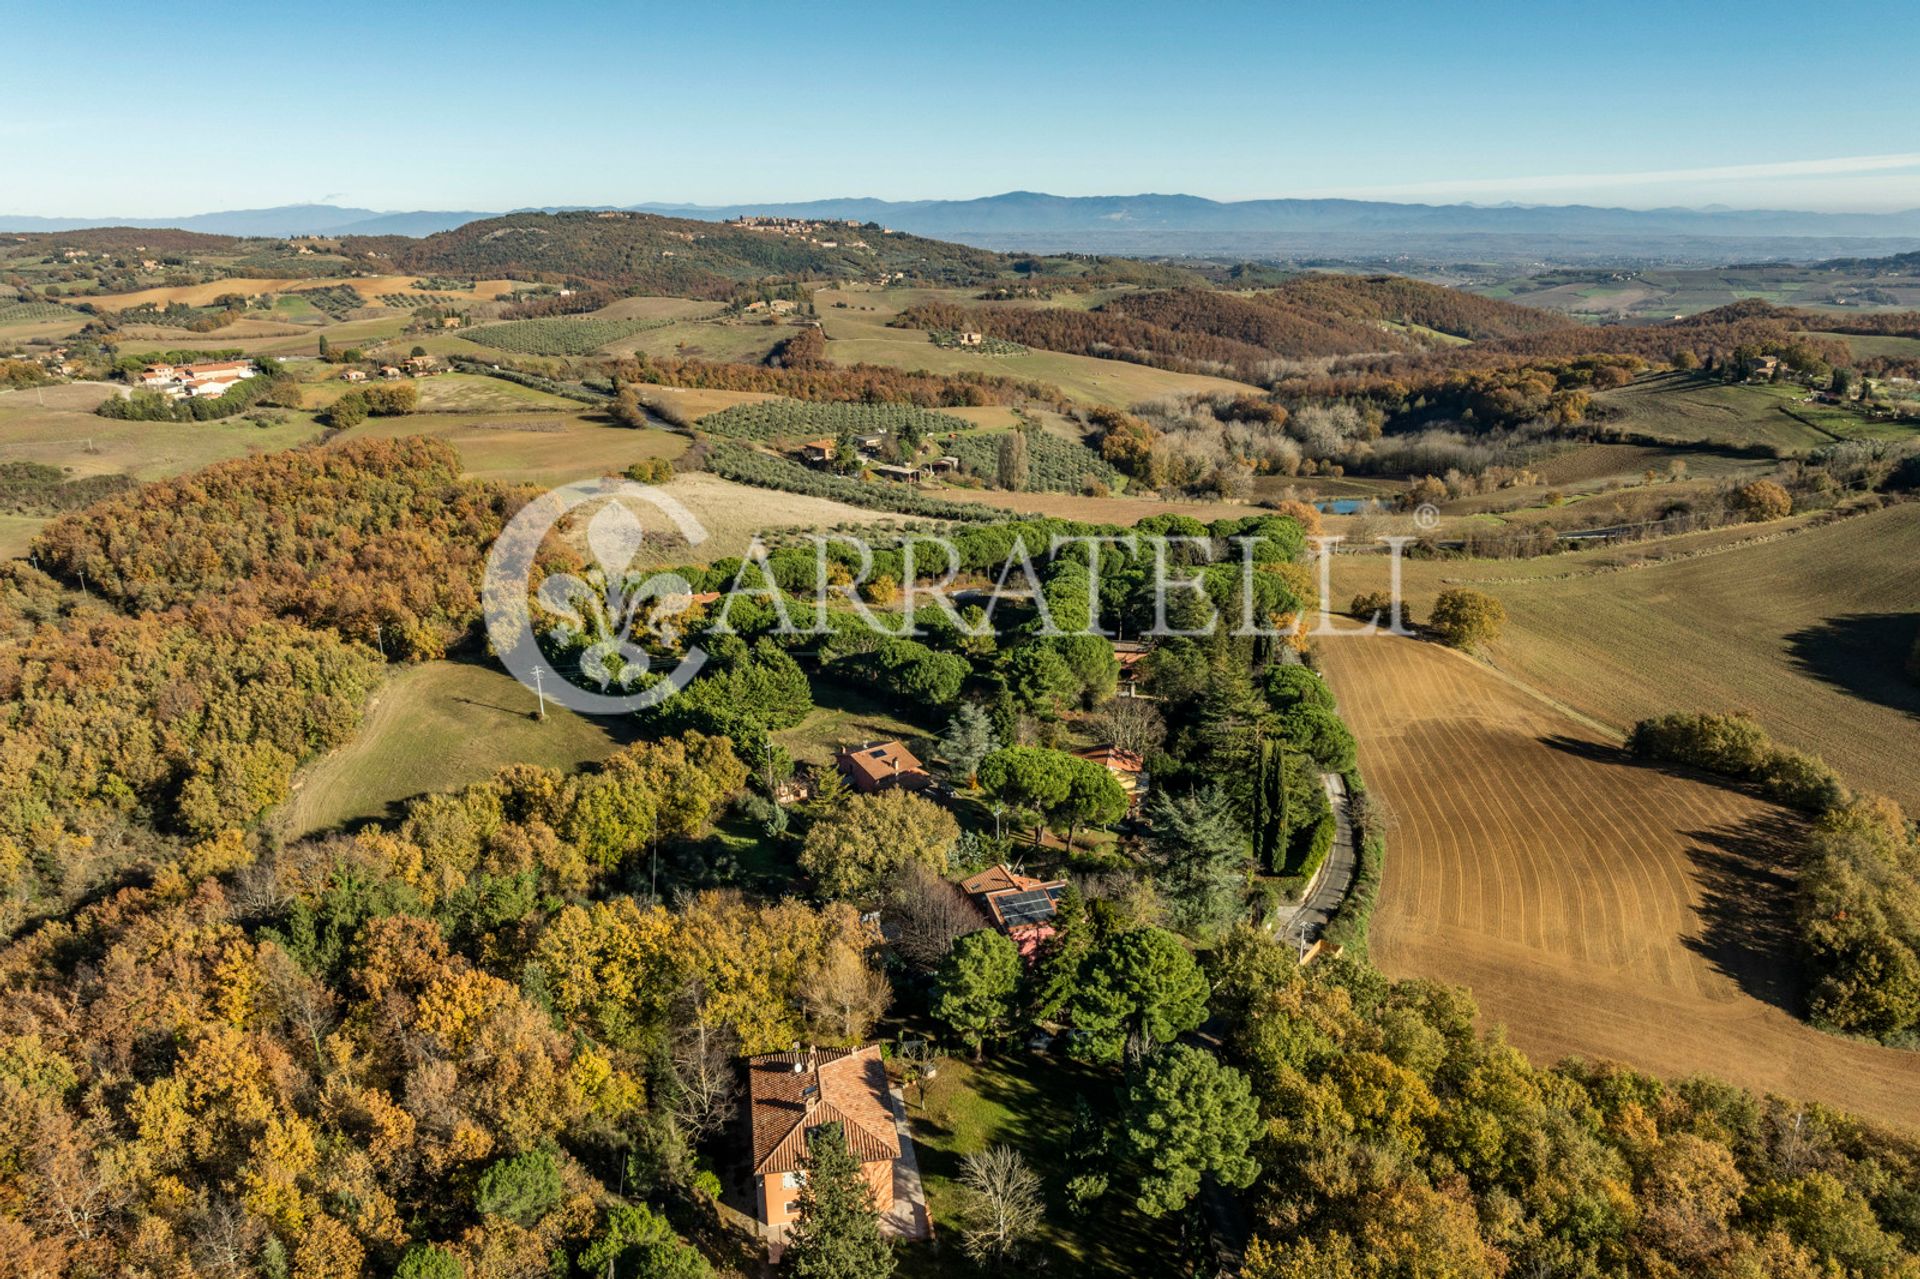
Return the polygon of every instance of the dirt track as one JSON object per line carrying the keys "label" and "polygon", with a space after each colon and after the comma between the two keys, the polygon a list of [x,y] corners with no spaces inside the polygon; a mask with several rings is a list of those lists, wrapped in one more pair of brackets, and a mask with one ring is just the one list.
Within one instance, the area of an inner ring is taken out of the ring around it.
{"label": "dirt track", "polygon": [[1324,668],[1359,739],[1362,771],[1391,814],[1385,879],[1372,928],[1373,958],[1390,975],[1433,977],[1470,987],[1488,1020],[1506,1025],[1511,1041],[1541,1061],[1571,1056],[1616,1060],[1661,1075],[1713,1074],[1758,1090],[1824,1102],[1912,1130],[1920,1130],[1920,1055],[1829,1037],[1800,1022],[1789,908],[1792,880],[1779,869],[1794,821],[1780,810],[1714,785],[1638,766],[1591,729],[1455,653],[1417,641],[1377,637],[1323,642]]}

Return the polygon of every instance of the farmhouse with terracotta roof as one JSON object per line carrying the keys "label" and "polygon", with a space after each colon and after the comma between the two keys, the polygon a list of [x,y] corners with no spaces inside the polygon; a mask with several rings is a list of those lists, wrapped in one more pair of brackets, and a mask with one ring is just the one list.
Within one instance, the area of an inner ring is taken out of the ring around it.
{"label": "farmhouse with terracotta roof", "polygon": [[1018,873],[1003,863],[989,868],[962,881],[961,887],[1016,945],[1023,959],[1031,959],[1040,946],[1056,932],[1052,921],[1058,911],[1058,903],[1068,884],[1063,880],[1041,880]]}
{"label": "farmhouse with terracotta roof", "polygon": [[1110,746],[1101,746],[1075,752],[1079,758],[1102,765],[1113,775],[1127,795],[1130,808],[1136,806],[1146,789],[1146,773],[1144,759],[1138,753]]}
{"label": "farmhouse with terracotta roof", "polygon": [[915,755],[899,740],[842,750],[837,757],[838,765],[856,792],[869,794],[892,788],[919,790],[931,784],[932,778]]}
{"label": "farmhouse with terracotta roof", "polygon": [[146,366],[138,377],[142,388],[159,390],[170,399],[222,395],[240,381],[255,376],[257,370],[252,360],[233,360],[181,364],[159,363]]}
{"label": "farmhouse with terracotta roof", "polygon": [[875,1208],[886,1218],[895,1205],[895,1163],[902,1157],[902,1143],[879,1045],[857,1049],[815,1049],[759,1055],[747,1061],[757,1219],[776,1243],[784,1239],[784,1228],[796,1219],[809,1136],[822,1126],[837,1123],[870,1188]]}

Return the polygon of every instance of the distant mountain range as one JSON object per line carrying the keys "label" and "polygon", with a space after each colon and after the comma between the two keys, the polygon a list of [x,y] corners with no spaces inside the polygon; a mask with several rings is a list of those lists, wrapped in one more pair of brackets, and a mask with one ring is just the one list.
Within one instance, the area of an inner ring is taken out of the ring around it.
{"label": "distant mountain range", "polygon": [[[1775,257],[1827,254],[1847,249],[1876,253],[1920,249],[1920,209],[1878,214],[1679,208],[1636,210],[1587,206],[1441,205],[1338,199],[1282,199],[1223,202],[1185,195],[1062,197],[1028,191],[967,200],[897,201],[861,198],[716,206],[658,203],[621,206],[633,211],[718,221],[751,214],[875,222],[910,233],[1005,251],[1143,253],[1262,256],[1440,250],[1468,253],[1551,249],[1576,244],[1600,253],[1629,251],[1717,256],[1740,250]],[[478,211],[380,211],[313,204],[199,214],[171,219],[0,217],[0,231],[52,232],[105,225],[163,227],[237,236],[344,235],[425,236],[497,214]]]}
{"label": "distant mountain range", "polygon": [[299,235],[396,235],[420,237],[498,215],[483,211],[432,211],[386,212],[321,204],[301,204],[259,209],[218,211],[172,218],[80,217],[41,217],[0,215],[0,231],[41,233],[111,226],[177,229],[215,235],[282,238]]}

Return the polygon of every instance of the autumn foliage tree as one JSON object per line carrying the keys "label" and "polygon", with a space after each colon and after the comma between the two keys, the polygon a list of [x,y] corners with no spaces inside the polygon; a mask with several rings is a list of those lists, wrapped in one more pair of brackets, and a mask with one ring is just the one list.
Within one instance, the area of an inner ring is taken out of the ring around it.
{"label": "autumn foliage tree", "polygon": [[458,455],[450,446],[425,436],[396,440],[361,440],[326,449],[299,450],[221,463],[177,479],[160,481],[48,525],[36,542],[36,554],[57,575],[74,580],[134,611],[160,610],[210,598],[329,628],[397,657],[436,657],[479,617],[479,577],[487,546],[519,503],[503,490],[462,480]]}
{"label": "autumn foliage tree", "polygon": [[1741,486],[1734,492],[1734,505],[1748,520],[1759,522],[1783,518],[1792,512],[1792,499],[1784,487],[1772,480],[1756,480]]}
{"label": "autumn foliage tree", "polygon": [[1447,645],[1463,649],[1476,649],[1496,641],[1506,620],[1506,612],[1499,600],[1488,594],[1463,588],[1450,588],[1439,593],[1429,617],[1427,628]]}
{"label": "autumn foliage tree", "polygon": [[956,821],[945,808],[909,791],[895,787],[870,795],[856,795],[838,810],[814,820],[800,853],[800,865],[812,876],[822,894],[830,898],[861,901],[875,898],[884,884],[907,862],[916,862],[938,872],[945,872],[948,854],[960,834]]}

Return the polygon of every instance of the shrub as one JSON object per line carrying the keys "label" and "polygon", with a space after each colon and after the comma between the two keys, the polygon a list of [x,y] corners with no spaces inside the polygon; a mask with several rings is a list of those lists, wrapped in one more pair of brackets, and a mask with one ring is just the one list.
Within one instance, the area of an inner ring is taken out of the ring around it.
{"label": "shrub", "polygon": [[[1350,616],[1387,626],[1392,621],[1393,599],[1389,592],[1381,591],[1362,592],[1353,597],[1348,609]],[[1414,621],[1412,612],[1402,600],[1400,615],[1401,624],[1411,626]]]}
{"label": "shrub", "polygon": [[1639,721],[1629,733],[1627,747],[1636,757],[1678,764],[1739,779],[1751,778],[1758,770],[1769,745],[1766,733],[1755,721],[1741,714],[1673,713]]}
{"label": "shrub", "polygon": [[369,402],[366,394],[358,389],[344,394],[329,407],[326,414],[327,424],[336,429],[343,429],[358,425],[366,421],[370,414]]}
{"label": "shrub", "polygon": [[1793,505],[1792,500],[1785,488],[1772,480],[1758,480],[1742,486],[1734,493],[1734,505],[1748,520],[1757,522],[1783,518],[1791,513]]}
{"label": "shrub", "polygon": [[372,416],[400,416],[414,412],[418,402],[418,388],[410,383],[398,382],[382,385],[371,385],[356,393],[364,395],[368,414]]}
{"label": "shrub", "polygon": [[1349,773],[1345,778],[1349,797],[1349,811],[1355,832],[1357,859],[1354,881],[1322,934],[1325,940],[1361,957],[1365,953],[1371,914],[1377,902],[1385,854],[1383,816],[1356,773]]}
{"label": "shrub", "polygon": [[1674,713],[1640,721],[1629,734],[1627,748],[1640,758],[1679,764],[1756,785],[1769,799],[1803,811],[1821,813],[1845,802],[1845,790],[1833,770],[1816,757],[1776,745],[1752,718],[1740,714]]}
{"label": "shrub", "polygon": [[1453,647],[1468,650],[1496,641],[1506,620],[1504,606],[1491,595],[1462,588],[1452,588],[1442,592],[1436,601],[1428,626],[1442,641]]}

